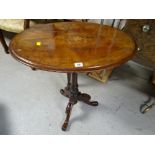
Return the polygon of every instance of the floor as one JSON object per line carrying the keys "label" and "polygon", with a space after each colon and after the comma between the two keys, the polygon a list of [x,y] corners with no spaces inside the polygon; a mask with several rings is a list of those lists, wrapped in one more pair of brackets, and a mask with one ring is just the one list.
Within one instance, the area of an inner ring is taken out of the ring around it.
{"label": "floor", "polygon": [[121,134],[155,134],[155,107],[145,114],[140,114],[139,109],[140,105],[147,101],[151,96],[152,102],[155,100],[155,92],[154,90],[155,86],[148,82],[148,76],[150,72],[131,62],[125,64],[118,68],[113,72],[112,76],[107,84],[103,84],[91,78],[84,74],[79,74],[79,87],[82,92],[86,92],[92,95],[92,99],[99,101],[99,107],[91,107],[80,102],[73,107],[69,128],[66,132],[61,131],[61,126],[65,117],[65,109],[68,99],[61,95],[60,96],[59,90],[65,87],[66,83],[66,75],[62,73],[57,73],[42,71],[33,71],[28,67],[16,61],[9,55],[5,54],[1,44],[0,46],[0,134],[28,134],[32,135],[41,134],[45,135],[62,134],[68,135],[73,134],[99,135],[100,134],[108,135]]}

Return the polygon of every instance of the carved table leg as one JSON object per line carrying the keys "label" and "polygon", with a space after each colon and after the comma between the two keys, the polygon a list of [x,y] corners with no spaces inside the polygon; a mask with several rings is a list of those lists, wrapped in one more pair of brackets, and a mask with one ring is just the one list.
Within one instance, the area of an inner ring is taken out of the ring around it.
{"label": "carved table leg", "polygon": [[[66,89],[70,90],[69,91],[69,95],[68,93],[69,98],[69,102],[66,108],[66,118],[64,123],[62,127],[62,129],[64,132],[67,128],[69,121],[71,113],[71,112],[73,105],[77,103],[78,92],[77,83],[77,75],[76,73],[72,73],[72,75],[67,74],[68,82]],[[70,82],[71,80],[71,84]]]}
{"label": "carved table leg", "polygon": [[92,106],[97,106],[98,104],[98,102],[96,101],[90,101],[91,97],[90,95],[83,93],[79,92],[78,88],[77,77],[77,73],[67,73],[67,81],[68,79],[67,86],[66,85],[65,89],[61,89],[60,92],[63,95],[69,98],[69,102],[66,109],[66,118],[64,123],[62,127],[62,129],[64,132],[67,128],[73,105],[77,103],[77,101],[82,101],[82,102]]}
{"label": "carved table leg", "polygon": [[8,49],[8,47],[6,43],[1,29],[0,30],[0,40],[6,53],[9,54]]}
{"label": "carved table leg", "polygon": [[71,73],[67,73],[67,88],[69,91],[71,84]]}
{"label": "carved table leg", "polygon": [[63,125],[62,126],[62,130],[65,131],[67,130],[65,129],[67,129],[70,117],[73,105],[71,102],[69,102],[66,108],[66,113],[65,111],[66,115],[66,118]]}

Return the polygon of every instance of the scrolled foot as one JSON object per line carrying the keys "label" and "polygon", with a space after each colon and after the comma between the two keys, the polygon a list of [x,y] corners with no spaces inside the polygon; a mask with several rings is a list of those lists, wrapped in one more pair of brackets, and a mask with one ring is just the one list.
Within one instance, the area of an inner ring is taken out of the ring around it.
{"label": "scrolled foot", "polygon": [[65,131],[66,131],[66,130],[68,126],[68,122],[64,122],[64,124],[62,126],[62,130]]}
{"label": "scrolled foot", "polygon": [[96,101],[87,101],[89,102],[84,102],[87,104],[91,106],[98,106],[98,102]]}
{"label": "scrolled foot", "polygon": [[63,96],[65,92],[63,89],[60,89],[60,92]]}
{"label": "scrolled foot", "polygon": [[64,96],[69,98],[69,92],[66,88],[64,89],[60,89],[60,93]]}
{"label": "scrolled foot", "polygon": [[96,101],[89,101],[91,100],[91,96],[87,94],[83,93],[79,93],[78,100],[83,102],[91,106],[98,106],[98,102]]}

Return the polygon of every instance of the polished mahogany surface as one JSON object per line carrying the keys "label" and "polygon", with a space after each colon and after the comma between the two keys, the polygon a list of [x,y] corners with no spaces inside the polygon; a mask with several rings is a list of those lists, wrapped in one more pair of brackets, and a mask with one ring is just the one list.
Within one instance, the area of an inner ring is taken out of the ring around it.
{"label": "polished mahogany surface", "polygon": [[85,72],[89,71],[98,70],[110,67],[115,67],[131,59],[134,54],[135,48],[135,44],[133,40],[125,33],[109,26],[101,25],[93,23],[73,22],[61,22],[59,23],[45,24],[37,25],[21,33],[16,35],[10,44],[10,51],[14,58],[23,63],[29,66],[43,70],[65,72]]}

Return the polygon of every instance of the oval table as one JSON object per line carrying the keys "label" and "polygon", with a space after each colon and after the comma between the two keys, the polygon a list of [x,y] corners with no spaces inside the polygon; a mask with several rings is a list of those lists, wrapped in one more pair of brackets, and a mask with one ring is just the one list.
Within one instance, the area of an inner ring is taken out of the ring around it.
{"label": "oval table", "polygon": [[125,33],[109,26],[101,25],[93,23],[71,22],[61,22],[59,23],[45,24],[37,25],[16,35],[13,39],[10,44],[10,52],[14,58],[22,63],[31,67],[32,68],[49,71],[60,72],[67,73],[68,84],[65,88],[60,90],[61,94],[69,98],[69,102],[66,108],[66,118],[62,126],[62,130],[66,130],[68,125],[71,112],[73,105],[77,103],[77,101],[81,101],[89,105],[94,106],[98,105],[98,101],[90,101],[90,95],[82,93],[78,90],[78,81],[77,76],[80,71],[86,73],[107,68],[115,67],[127,61],[132,58],[135,52],[135,44],[132,38]]}

